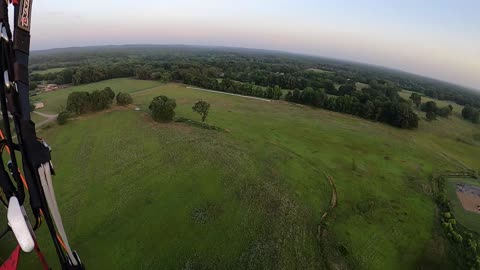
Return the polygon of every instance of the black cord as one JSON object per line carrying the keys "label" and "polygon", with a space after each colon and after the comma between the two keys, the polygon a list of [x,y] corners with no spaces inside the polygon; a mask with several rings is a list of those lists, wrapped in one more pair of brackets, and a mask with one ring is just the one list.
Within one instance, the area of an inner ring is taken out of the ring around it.
{"label": "black cord", "polygon": [[8,204],[7,203],[4,199],[3,196],[0,195],[0,199],[3,205],[7,208],[8,208]]}
{"label": "black cord", "polygon": [[0,236],[0,239],[4,237],[7,233],[11,231],[11,229],[9,226],[8,228],[4,230]]}

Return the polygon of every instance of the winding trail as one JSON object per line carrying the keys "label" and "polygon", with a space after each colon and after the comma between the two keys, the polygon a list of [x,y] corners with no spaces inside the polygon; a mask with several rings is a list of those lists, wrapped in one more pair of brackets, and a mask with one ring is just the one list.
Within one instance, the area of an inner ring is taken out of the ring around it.
{"label": "winding trail", "polygon": [[332,191],[330,203],[329,208],[325,211],[321,217],[320,222],[317,229],[317,237],[320,242],[322,237],[323,231],[323,223],[326,218],[333,210],[337,205],[337,192],[336,187],[334,183],[333,177],[324,173],[332,189]]}
{"label": "winding trail", "polygon": [[47,118],[47,119],[35,125],[35,128],[38,129],[47,124],[51,122],[56,120],[58,116],[58,114],[47,114],[35,111],[32,112],[43,117]]}
{"label": "winding trail", "polygon": [[262,98],[250,96],[248,96],[237,94],[225,92],[218,91],[205,89],[204,88],[192,87],[188,86],[185,88],[195,90],[204,91],[208,92],[221,94],[228,95],[236,96],[246,98],[258,100],[269,102],[271,102],[271,100],[269,99]]}

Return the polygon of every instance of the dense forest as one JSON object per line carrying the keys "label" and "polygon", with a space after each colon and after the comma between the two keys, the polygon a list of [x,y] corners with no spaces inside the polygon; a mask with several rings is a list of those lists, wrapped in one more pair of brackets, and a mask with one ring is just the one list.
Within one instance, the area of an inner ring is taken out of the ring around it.
{"label": "dense forest", "polygon": [[[324,58],[260,50],[179,46],[155,46],[112,46],[59,49],[34,52],[30,63],[32,91],[41,83],[71,84],[75,85],[122,77],[134,77],[141,79],[181,82],[204,88],[227,92],[276,99],[280,99],[283,95],[285,100],[354,115],[364,118],[387,123],[400,128],[417,128],[419,118],[412,108],[415,99],[407,100],[400,97],[397,93],[402,89],[414,91],[436,99],[452,101],[469,108],[463,117],[473,122],[477,122],[480,109],[480,95],[472,90],[451,84],[390,69]],[[36,72],[50,68],[65,68],[55,72]],[[368,86],[359,89],[355,83],[361,83]],[[435,110],[440,114],[442,110]]]}

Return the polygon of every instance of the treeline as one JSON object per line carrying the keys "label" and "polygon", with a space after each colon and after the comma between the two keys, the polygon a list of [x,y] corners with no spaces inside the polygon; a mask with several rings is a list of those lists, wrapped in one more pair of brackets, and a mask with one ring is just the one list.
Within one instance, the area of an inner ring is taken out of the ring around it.
{"label": "treeline", "polygon": [[[109,47],[100,47],[53,50],[49,52],[37,52],[32,54],[30,70],[38,70],[55,67],[89,66],[109,69],[114,65],[127,72],[129,77],[135,75],[134,69],[138,66],[145,64],[152,67],[152,74],[162,69],[170,72],[175,69],[198,68],[205,70],[216,70],[215,73],[223,73],[224,77],[236,81],[247,82],[266,87],[278,85],[282,89],[324,88],[325,81],[344,85],[349,80],[368,84],[390,82],[401,88],[422,93],[427,96],[437,99],[454,101],[461,105],[469,104],[480,109],[480,96],[463,87],[403,72],[344,61],[315,57],[243,49],[225,48],[220,49],[183,46],[121,46]],[[99,71],[106,78],[115,78],[120,75],[116,72],[111,73]],[[79,82],[86,81],[80,78]]]}
{"label": "treeline", "polygon": [[308,87],[318,92],[322,89],[327,94],[341,96],[346,94],[334,85],[348,85],[354,82],[361,82],[369,85],[373,89],[380,89],[388,84],[394,92],[402,88],[419,92],[434,98],[451,100],[463,105],[480,108],[480,96],[461,87],[414,75],[386,69],[342,61],[315,57],[251,50],[202,48],[184,46],[180,47],[166,46],[120,46],[116,47],[102,47],[78,49],[68,49],[31,55],[31,70],[54,66],[67,68],[61,72],[52,74],[33,74],[31,78],[33,82],[47,81],[57,83],[66,83],[81,84],[119,77],[135,77],[139,79],[147,79],[167,81],[179,81],[205,88],[253,96],[276,98],[275,88],[305,91]]}
{"label": "treeline", "polygon": [[462,117],[465,119],[470,121],[474,123],[480,123],[480,109],[474,107],[469,105],[467,105],[463,108],[462,113]]}
{"label": "treeline", "polygon": [[102,90],[96,90],[92,92],[80,91],[70,93],[67,99],[66,110],[67,113],[73,113],[79,115],[87,112],[94,111],[99,111],[107,109],[112,105],[114,99],[116,99],[117,105],[125,106],[134,102],[130,94],[119,92],[116,96],[114,91],[110,87],[106,87]]}
{"label": "treeline", "polygon": [[393,91],[388,86],[381,89],[365,88],[361,90],[357,90],[353,84],[348,84],[340,87],[341,96],[329,96],[322,90],[315,90],[311,87],[301,91],[297,89],[293,91],[289,91],[285,99],[288,101],[317,107],[338,112],[354,115],[367,119],[386,123],[395,127],[412,129],[418,127],[418,116],[412,109],[410,103],[398,96],[397,92]]}
{"label": "treeline", "polygon": [[134,76],[135,72],[135,67],[130,65],[129,63],[116,63],[108,65],[88,65],[77,67],[66,68],[61,71],[43,74],[33,73],[30,76],[30,81],[37,85],[42,82],[45,81],[49,83],[62,84],[72,84],[77,85],[91,83],[114,78],[129,77]]}
{"label": "treeline", "polygon": [[172,73],[171,79],[175,81],[180,81],[186,84],[194,85],[200,87],[213,90],[244,95],[251,96],[267,98],[276,100],[280,99],[283,93],[278,85],[271,87],[263,87],[256,85],[252,83],[245,83],[229,80],[231,79],[219,79],[211,78],[204,76],[200,75],[196,75],[191,73],[180,70]]}
{"label": "treeline", "polygon": [[96,90],[92,92],[73,92],[68,95],[67,101],[66,110],[73,113],[77,114],[81,114],[90,111],[100,111],[106,109],[110,107],[115,97],[115,92],[109,87],[107,87],[103,90]]}

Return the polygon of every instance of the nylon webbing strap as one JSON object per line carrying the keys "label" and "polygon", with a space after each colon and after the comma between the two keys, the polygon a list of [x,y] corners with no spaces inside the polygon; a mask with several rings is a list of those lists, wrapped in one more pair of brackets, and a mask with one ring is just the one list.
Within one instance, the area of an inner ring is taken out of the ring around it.
{"label": "nylon webbing strap", "polygon": [[[8,1],[0,0],[0,75],[2,82],[0,86],[0,105],[4,123],[5,137],[1,136],[0,149],[6,146],[9,151],[11,160],[9,164],[10,171],[16,183],[16,187],[12,183],[8,174],[4,167],[0,164],[0,186],[7,196],[18,195],[20,206],[25,199],[23,179],[29,192],[30,203],[33,212],[38,221],[43,217],[47,225],[59,259],[62,269],[84,269],[78,256],[70,247],[60,214],[53,187],[51,164],[50,149],[43,141],[37,138],[34,124],[30,119],[28,65],[30,46],[30,33],[32,0],[22,0],[14,1],[14,29],[13,37],[8,20]],[[15,153],[17,151],[21,152],[23,170],[25,178],[21,176]],[[12,118],[18,143],[13,142],[10,124]]]}

